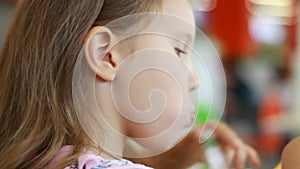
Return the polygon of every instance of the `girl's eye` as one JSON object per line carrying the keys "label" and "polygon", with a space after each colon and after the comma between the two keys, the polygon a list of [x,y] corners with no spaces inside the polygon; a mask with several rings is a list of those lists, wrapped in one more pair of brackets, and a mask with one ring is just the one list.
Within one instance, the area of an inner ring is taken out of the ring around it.
{"label": "girl's eye", "polygon": [[175,51],[178,57],[183,57],[181,56],[186,54],[188,53],[178,48],[175,48]]}

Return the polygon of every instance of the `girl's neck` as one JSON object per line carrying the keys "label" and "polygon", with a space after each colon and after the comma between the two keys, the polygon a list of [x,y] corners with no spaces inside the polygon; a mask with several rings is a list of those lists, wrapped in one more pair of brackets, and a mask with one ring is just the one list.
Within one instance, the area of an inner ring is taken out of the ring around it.
{"label": "girl's neck", "polygon": [[100,156],[105,159],[112,160],[118,160],[122,159],[122,157],[117,155],[114,155],[105,151],[101,151],[103,152],[100,152]]}
{"label": "girl's neck", "polygon": [[122,117],[114,106],[114,102],[112,98],[113,98],[110,91],[111,91],[111,84],[107,83],[100,83],[100,82],[95,84],[95,92],[97,93],[101,93],[101,95],[96,95],[97,105],[98,106],[96,110],[100,111],[99,122],[101,125],[101,134],[93,140],[98,140],[97,145],[100,145],[103,150],[100,155],[104,158],[115,158],[120,159],[123,155],[124,146],[125,138],[125,132],[123,127],[121,117],[122,119]]}
{"label": "girl's neck", "polygon": [[119,148],[117,150],[115,147],[114,152],[110,151],[106,151],[108,150],[106,149],[111,150],[109,149],[108,148],[109,145],[105,145],[101,147],[97,146],[97,144],[95,143],[90,146],[89,146],[85,148],[87,149],[83,150],[83,153],[93,152],[91,153],[96,154],[99,156],[104,159],[111,160],[117,160],[122,159],[122,157],[123,147],[119,146],[114,146],[117,147]]}

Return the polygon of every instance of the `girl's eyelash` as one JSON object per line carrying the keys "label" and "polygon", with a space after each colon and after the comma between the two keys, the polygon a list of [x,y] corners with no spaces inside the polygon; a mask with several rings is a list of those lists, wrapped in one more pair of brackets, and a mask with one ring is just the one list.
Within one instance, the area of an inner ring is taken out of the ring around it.
{"label": "girl's eyelash", "polygon": [[178,56],[179,57],[181,57],[181,54],[186,54],[188,53],[178,48],[174,48],[176,53]]}

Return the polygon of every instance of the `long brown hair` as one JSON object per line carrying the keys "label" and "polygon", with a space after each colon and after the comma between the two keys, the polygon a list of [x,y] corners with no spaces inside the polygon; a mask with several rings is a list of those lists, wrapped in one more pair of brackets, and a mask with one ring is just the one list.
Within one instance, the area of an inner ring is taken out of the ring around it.
{"label": "long brown hair", "polygon": [[86,146],[83,135],[83,131],[77,118],[72,100],[72,74],[77,57],[83,45],[85,36],[91,27],[96,23],[101,23],[110,21],[129,14],[144,12],[155,11],[161,9],[161,0],[20,0],[14,20],[4,44],[0,59],[0,164],[1,168],[41,168],[47,165],[60,148],[65,145],[74,145],[73,155],[61,164],[66,165],[77,158],[82,148]]}

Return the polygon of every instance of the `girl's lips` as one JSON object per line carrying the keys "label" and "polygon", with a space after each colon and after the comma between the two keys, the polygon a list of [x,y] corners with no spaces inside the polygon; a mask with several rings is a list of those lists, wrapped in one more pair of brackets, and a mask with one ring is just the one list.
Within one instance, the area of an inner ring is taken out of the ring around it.
{"label": "girl's lips", "polygon": [[195,120],[195,116],[194,111],[191,115],[190,122],[191,126],[193,124]]}
{"label": "girl's lips", "polygon": [[195,115],[193,111],[190,115],[189,119],[187,119],[187,121],[185,122],[187,122],[185,126],[185,127],[189,128],[193,126],[195,119]]}

